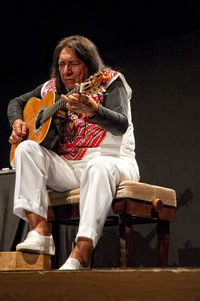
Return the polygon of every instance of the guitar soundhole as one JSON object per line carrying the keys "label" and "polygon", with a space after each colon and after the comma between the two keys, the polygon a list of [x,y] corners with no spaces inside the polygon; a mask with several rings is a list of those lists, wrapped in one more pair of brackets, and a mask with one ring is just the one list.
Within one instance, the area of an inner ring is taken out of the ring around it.
{"label": "guitar soundhole", "polygon": [[37,134],[40,130],[42,127],[44,121],[43,120],[43,113],[46,108],[44,105],[43,107],[41,107],[35,120],[34,133]]}

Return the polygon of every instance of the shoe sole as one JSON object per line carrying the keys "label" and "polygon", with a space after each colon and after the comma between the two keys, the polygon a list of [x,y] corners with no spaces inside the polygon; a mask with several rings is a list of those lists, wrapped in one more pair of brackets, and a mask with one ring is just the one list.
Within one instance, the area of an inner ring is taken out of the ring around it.
{"label": "shoe sole", "polygon": [[19,251],[29,253],[33,253],[47,255],[51,255],[51,256],[55,255],[55,251],[52,248],[52,246],[49,250],[39,249],[39,250],[27,248],[25,247],[16,247],[16,251]]}

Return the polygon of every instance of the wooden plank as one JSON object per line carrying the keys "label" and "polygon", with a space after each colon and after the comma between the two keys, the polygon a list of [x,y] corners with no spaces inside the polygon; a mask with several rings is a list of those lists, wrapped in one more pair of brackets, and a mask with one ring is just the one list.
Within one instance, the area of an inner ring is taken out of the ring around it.
{"label": "wooden plank", "polygon": [[136,269],[120,270],[95,270],[69,271],[17,272],[0,272],[0,300],[18,300],[23,301],[49,300],[53,301],[62,300],[72,301],[76,300],[99,301],[105,300],[126,301],[137,301],[141,300],[156,301],[170,301],[174,300],[179,301],[185,300],[189,301],[200,299],[200,269]]}
{"label": "wooden plank", "polygon": [[20,252],[0,252],[0,271],[18,270],[47,270],[51,269],[51,256],[49,255]]}

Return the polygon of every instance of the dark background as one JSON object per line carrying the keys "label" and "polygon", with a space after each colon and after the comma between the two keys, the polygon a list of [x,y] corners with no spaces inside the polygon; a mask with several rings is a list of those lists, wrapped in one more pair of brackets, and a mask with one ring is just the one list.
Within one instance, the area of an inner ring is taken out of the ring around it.
{"label": "dark background", "polygon": [[[0,147],[0,168],[9,167],[9,148],[8,139],[10,131],[6,115],[8,101],[16,96],[29,91],[49,78],[49,74],[53,50],[59,40],[63,37],[73,34],[88,36],[98,47],[105,63],[122,72],[133,90],[132,108],[136,142],[136,154],[140,169],[142,182],[169,187],[176,190],[178,206],[175,224],[171,225],[170,252],[170,265],[193,266],[200,266],[200,203],[199,199],[200,191],[199,161],[200,145],[199,137],[200,79],[200,11],[196,1],[104,1],[100,2],[88,1],[81,2],[51,1],[11,1],[3,4],[1,12],[1,74]],[[150,266],[155,265],[156,248],[155,231],[155,226],[136,226],[133,234],[135,239],[133,247],[135,251],[133,261],[133,266]]]}

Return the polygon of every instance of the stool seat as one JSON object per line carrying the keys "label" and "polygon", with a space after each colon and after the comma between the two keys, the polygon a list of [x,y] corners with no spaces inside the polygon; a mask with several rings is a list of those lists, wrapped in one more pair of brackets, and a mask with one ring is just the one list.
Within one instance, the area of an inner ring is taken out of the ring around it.
{"label": "stool seat", "polygon": [[[151,202],[156,199],[162,200],[163,204],[169,206],[176,207],[177,203],[176,202],[176,194],[174,190],[167,188],[148,184],[139,182],[129,181],[122,181],[118,186],[114,199],[130,198],[144,201]],[[70,204],[79,203],[80,199],[80,187],[72,190],[63,192],[59,192],[51,190],[48,190],[48,202],[49,206],[52,206]]]}

